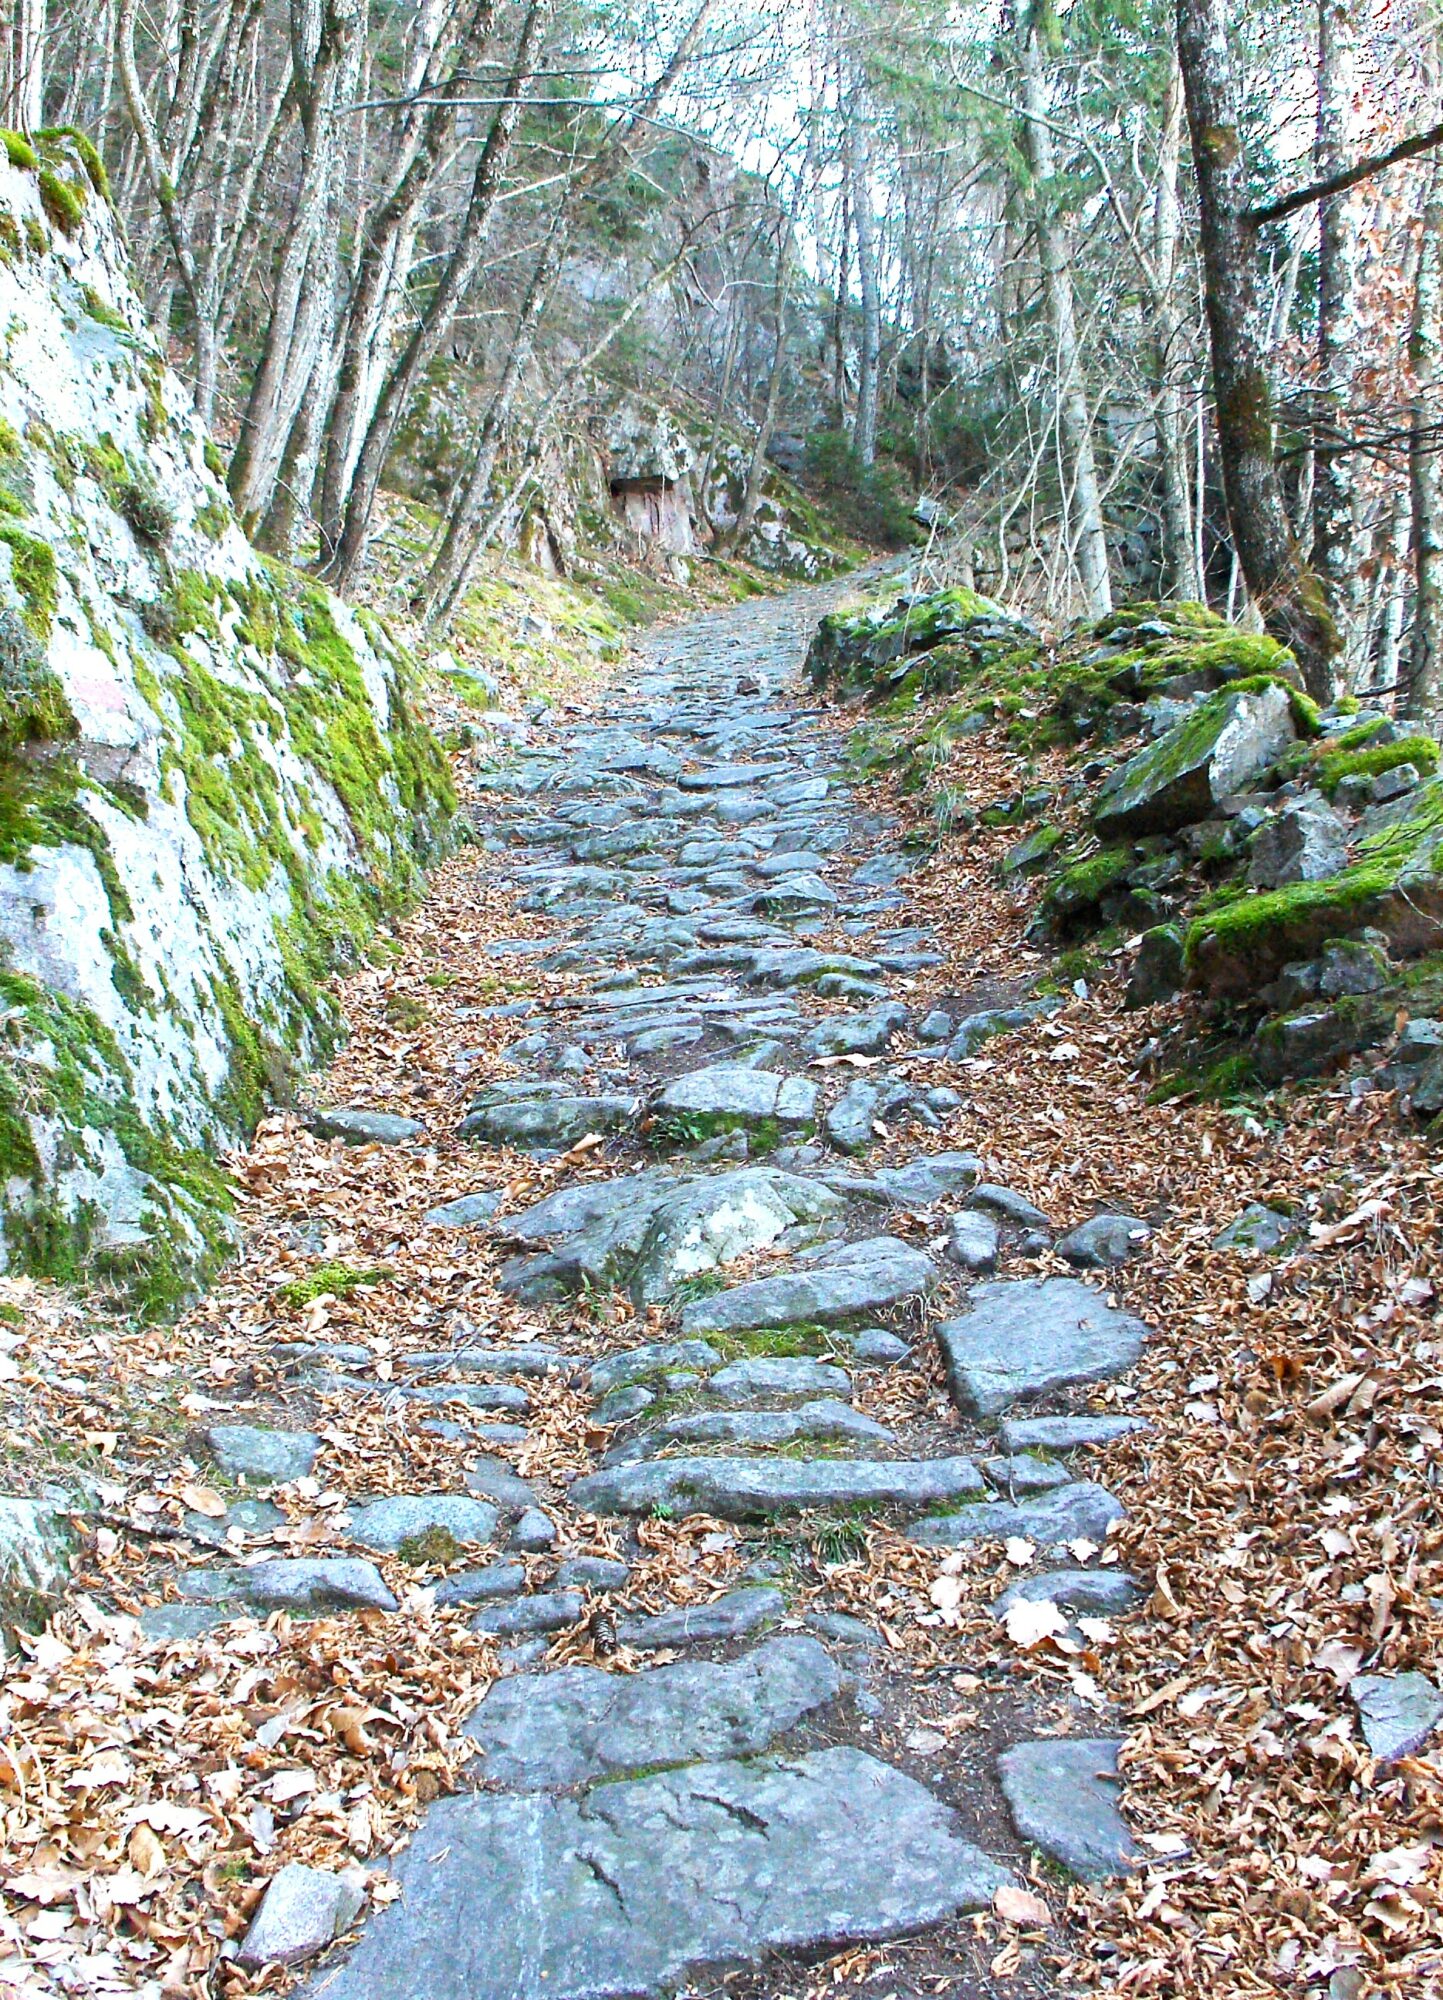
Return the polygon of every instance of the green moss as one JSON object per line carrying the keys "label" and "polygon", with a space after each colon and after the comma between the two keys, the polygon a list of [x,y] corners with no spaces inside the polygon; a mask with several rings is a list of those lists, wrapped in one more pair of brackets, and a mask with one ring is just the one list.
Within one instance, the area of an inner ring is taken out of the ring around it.
{"label": "green moss", "polygon": [[202,451],[204,463],[212,476],[223,483],[226,478],[227,467],[224,456],[212,439],[207,437],[204,441]]}
{"label": "green moss", "polygon": [[149,547],[159,548],[169,539],[174,525],[173,513],[146,471],[133,465],[107,432],[99,441],[84,448],[84,462],[111,504],[124,518],[138,539]]}
{"label": "green moss", "polygon": [[128,323],[122,314],[101,297],[94,287],[87,284],[81,286],[81,294],[87,316],[113,330],[125,333],[130,331]]}
{"label": "green moss", "polygon": [[233,517],[230,507],[225,503],[213,500],[198,509],[195,516],[195,527],[212,542],[220,542],[230,527]]}
{"label": "green moss", "polygon": [[84,191],[79,185],[63,179],[47,168],[40,173],[38,183],[40,199],[46,215],[54,227],[67,236],[75,235],[81,226],[84,214]]}
{"label": "green moss", "polygon": [[36,137],[46,153],[71,151],[84,171],[92,189],[108,204],[111,200],[111,191],[107,171],[100,154],[88,135],[74,127],[53,127],[37,132]]}
{"label": "green moss", "polygon": [[278,1302],[292,1308],[300,1308],[313,1302],[316,1298],[328,1295],[340,1297],[356,1289],[381,1283],[393,1274],[386,1267],[355,1268],[340,1262],[328,1262],[318,1267],[302,1278],[291,1281],[277,1288],[275,1295]]}
{"label": "green moss", "polygon": [[1121,883],[1136,864],[1136,851],[1130,845],[1107,847],[1064,868],[1049,885],[1045,903],[1059,914],[1073,915],[1094,908],[1108,891]]}
{"label": "green moss", "polygon": [[23,227],[26,243],[36,257],[46,255],[51,247],[50,240],[39,220],[32,215],[25,218]]}
{"label": "green moss", "polygon": [[1325,794],[1331,799],[1345,778],[1356,776],[1374,777],[1407,764],[1414,765],[1424,776],[1430,776],[1438,770],[1440,747],[1436,739],[1422,735],[1411,735],[1387,744],[1361,748],[1340,748],[1329,751],[1318,759],[1316,768],[1318,784]]}
{"label": "green moss", "polygon": [[450,1530],[439,1524],[433,1524],[422,1531],[405,1538],[398,1545],[397,1553],[402,1561],[413,1567],[445,1566],[455,1561],[464,1553],[463,1546]]}
{"label": "green moss", "polygon": [[7,520],[0,520],[0,542],[9,549],[11,581],[22,600],[24,621],[42,645],[49,642],[58,605],[58,574],[54,555],[49,544],[29,534]]}
{"label": "green moss", "polygon": [[25,171],[33,171],[38,168],[39,160],[34,148],[22,134],[10,129],[0,129],[0,143],[3,147],[9,163],[12,167]]}

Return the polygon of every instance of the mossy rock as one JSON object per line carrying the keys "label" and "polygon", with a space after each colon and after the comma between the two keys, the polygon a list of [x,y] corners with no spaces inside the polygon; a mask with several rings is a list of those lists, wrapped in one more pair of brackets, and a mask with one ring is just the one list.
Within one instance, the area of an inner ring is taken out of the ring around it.
{"label": "mossy rock", "polygon": [[1373,778],[1406,765],[1413,765],[1423,776],[1432,776],[1438,770],[1440,747],[1436,738],[1415,733],[1384,744],[1350,747],[1344,739],[1317,759],[1316,776],[1319,787],[1330,800],[1347,777]]}
{"label": "mossy rock", "polygon": [[1208,817],[1220,801],[1258,777],[1296,740],[1295,691],[1279,680],[1239,682],[1206,699],[1193,712],[1113,772],[1104,783],[1093,810],[1093,824],[1103,840],[1173,831]]}
{"label": "mossy rock", "polygon": [[1333,876],[1256,895],[1232,884],[1198,912],[1188,933],[1187,956],[1190,982],[1215,995],[1248,999],[1289,963],[1310,957],[1328,939],[1355,935],[1366,927],[1381,930],[1395,955],[1409,957],[1436,948],[1443,911],[1443,778],[1434,777],[1406,797],[1379,828],[1359,841],[1354,862]]}

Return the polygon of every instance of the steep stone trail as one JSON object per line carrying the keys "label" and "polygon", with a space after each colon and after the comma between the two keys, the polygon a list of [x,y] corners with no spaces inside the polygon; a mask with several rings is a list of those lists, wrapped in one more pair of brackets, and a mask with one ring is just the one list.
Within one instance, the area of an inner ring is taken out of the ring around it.
{"label": "steep stone trail", "polygon": [[[1143,1426],[1101,1397],[1135,1365],[1149,1330],[1083,1275],[1126,1257],[1145,1230],[1133,1217],[1101,1217],[1057,1240],[1048,1216],[948,1136],[980,1017],[946,998],[943,944],[909,915],[901,829],[847,780],[838,721],[807,697],[799,667],[830,592],[812,590],[711,615],[658,634],[596,712],[546,716],[476,762],[472,815],[484,852],[439,883],[419,936],[451,927],[442,979],[491,997],[449,1006],[443,1077],[368,1029],[264,1214],[237,1297],[342,1246],[387,1256],[372,1318],[348,1318],[345,1269],[323,1262],[300,1285],[308,1332],[221,1379],[202,1442],[224,1492],[179,1522],[192,1547],[150,1582],[144,1637],[213,1663],[247,1620],[287,1612],[301,1681],[323,1687],[306,1620],[335,1621],[334,1682],[356,1673],[346,1616],[366,1629],[369,1699],[387,1713],[385,1633],[409,1627],[422,1655],[393,1711],[410,1720],[427,1674],[479,1693],[456,1717],[473,1745],[399,1847],[368,1912],[346,1875],[289,1862],[271,1877],[232,1950],[242,1971],[305,1963],[360,1922],[360,1936],[317,1962],[303,1990],[338,2000],[586,2000],[595,1995],[812,1993],[811,1962],[841,1955],[850,1985],[873,1994],[1050,1997],[1068,1950],[1062,1881],[1106,1882],[1137,1855],[1118,1804],[1121,1728],[1085,1672],[1017,1679],[1004,1648],[962,1639],[954,1612],[979,1559],[994,1566],[997,1615],[1059,1633],[1075,1657],[1141,1594],[1109,1544],[1123,1507],[1087,1469],[1096,1449]],[[370,1787],[302,1748],[348,1831]],[[280,1692],[256,1751],[264,1760],[299,1727]],[[265,1187],[270,1139],[263,1131],[247,1170]],[[331,1862],[333,1849],[293,1836],[287,1847]],[[251,1842],[275,1837],[268,1804]],[[238,1323],[223,1293],[211,1323]]]}
{"label": "steep stone trail", "polygon": [[[395,1868],[401,1893],[307,1990],[349,2000],[657,1994],[707,1984],[714,1970],[920,1936],[908,1991],[1047,1992],[1037,1951],[995,1976],[969,1947],[967,1918],[1027,1873],[1030,1847],[1087,1881],[1125,1866],[1131,1846],[1115,1802],[1116,1743],[1080,1708],[1074,1737],[1036,1736],[1026,1703],[994,1690],[986,1746],[937,1781],[932,1691],[890,1671],[883,1635],[844,1611],[793,1612],[779,1546],[796,1529],[854,1537],[878,1521],[930,1552],[1028,1536],[1060,1578],[1053,1596],[1079,1614],[1126,1605],[1133,1584],[1103,1558],[1119,1504],[1070,1457],[1127,1421],[1073,1414],[1073,1390],[1126,1370],[1146,1330],[1076,1279],[981,1283],[935,1251],[951,1222],[955,1257],[985,1273],[1003,1241],[1037,1240],[1047,1220],[944,1140],[956,1094],[927,1080],[955,1025],[908,1004],[909,981],[942,961],[934,940],[909,925],[897,886],[909,865],[892,829],[841,779],[837,731],[799,692],[797,670],[822,594],[802,593],[664,632],[604,713],[504,762],[489,786],[507,871],[539,934],[515,942],[543,972],[587,968],[582,988],[505,1002],[514,1075],[479,1089],[460,1130],[479,1143],[586,1160],[604,1147],[608,1169],[503,1215],[489,1190],[436,1207],[432,1228],[485,1232],[508,1247],[502,1290],[567,1325],[577,1301],[623,1289],[639,1312],[581,1373],[597,1466],[548,1499],[504,1462],[525,1441],[531,1383],[577,1368],[564,1345],[468,1346],[410,1357],[409,1392],[445,1408],[434,1425],[482,1446],[466,1493],[383,1498],[353,1511],[350,1542],[381,1551],[428,1532],[488,1546],[488,1560],[446,1576],[437,1603],[476,1605],[473,1628],[500,1642],[503,1676],[472,1718],[474,1788],[435,1804]],[[700,1514],[754,1536],[755,1556],[711,1602],[628,1613],[626,1583],[647,1523]],[[253,1964],[277,1953],[292,1894],[300,1921],[314,1886],[276,1882],[243,1949]],[[376,1602],[380,1576],[356,1556],[316,1560],[340,1602]],[[609,1524],[616,1556],[521,1563],[571,1541],[576,1522]],[[354,1110],[329,1129],[381,1140],[408,1136]],[[594,1665],[547,1657],[557,1634],[589,1634]],[[914,1376],[935,1337],[951,1405]]]}

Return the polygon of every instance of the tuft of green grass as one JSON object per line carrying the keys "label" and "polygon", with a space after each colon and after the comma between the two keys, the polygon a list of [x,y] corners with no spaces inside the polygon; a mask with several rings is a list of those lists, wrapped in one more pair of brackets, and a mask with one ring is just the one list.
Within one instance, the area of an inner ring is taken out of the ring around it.
{"label": "tuft of green grass", "polygon": [[319,1297],[330,1295],[340,1297],[354,1290],[383,1282],[393,1274],[388,1267],[357,1268],[338,1262],[329,1262],[318,1267],[304,1276],[278,1287],[275,1296],[278,1302],[293,1308],[303,1307]]}

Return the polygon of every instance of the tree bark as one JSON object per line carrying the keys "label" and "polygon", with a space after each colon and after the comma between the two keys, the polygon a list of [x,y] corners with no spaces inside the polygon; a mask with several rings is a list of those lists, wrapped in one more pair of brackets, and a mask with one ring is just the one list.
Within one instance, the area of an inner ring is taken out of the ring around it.
{"label": "tree bark", "polygon": [[0,48],[3,52],[3,62],[0,66],[0,123],[27,134],[43,124],[44,49],[47,23],[47,0],[7,0],[6,17],[0,29]]}
{"label": "tree bark", "polygon": [[1275,457],[1272,394],[1255,267],[1256,243],[1246,218],[1248,189],[1227,31],[1227,0],[1176,0],[1178,42],[1199,198],[1199,222],[1223,483],[1232,538],[1241,569],[1268,630],[1294,651],[1310,693],[1323,702],[1333,698],[1339,639],[1322,587],[1307,564],[1289,522]]}
{"label": "tree bark", "polygon": [[1030,8],[1019,24],[1023,106],[1023,141],[1031,178],[1031,200],[1048,317],[1053,336],[1058,384],[1058,422],[1066,479],[1070,483],[1077,568],[1089,617],[1100,618],[1113,608],[1106,538],[1089,411],[1083,378],[1071,270],[1071,245],[1052,208],[1055,169],[1050,114],[1034,11]]}
{"label": "tree bark", "polygon": [[779,223],[776,273],[773,300],[775,341],[762,417],[753,446],[744,492],[735,523],[726,538],[727,550],[736,549],[754,521],[761,497],[766,469],[766,454],[775,428],[786,356],[786,328],[792,235],[790,217],[783,217]]}
{"label": "tree bark", "polygon": [[1181,76],[1174,64],[1166,93],[1153,218],[1153,240],[1155,348],[1159,387],[1156,418],[1163,487],[1162,537],[1166,575],[1174,597],[1201,602],[1205,588],[1197,569],[1192,511],[1187,417],[1182,388],[1184,348],[1181,316],[1177,307],[1177,255],[1181,217],[1177,190],[1183,116]]}
{"label": "tree bark", "polygon": [[1409,356],[1412,379],[1409,471],[1412,508],[1412,562],[1414,577],[1414,612],[1403,713],[1434,724],[1443,714],[1443,428],[1443,242],[1443,165],[1435,161],[1423,214],[1422,233],[1410,325]]}
{"label": "tree bark", "polygon": [[855,99],[848,127],[848,166],[852,212],[855,225],[859,287],[861,304],[861,336],[853,446],[858,462],[865,468],[875,463],[881,335],[881,317],[874,214],[870,188],[871,160],[864,123],[865,109]]}
{"label": "tree bark", "polygon": [[535,72],[553,0],[531,0],[517,43],[511,70],[477,162],[463,223],[447,265],[405,347],[391,369],[377,402],[355,462],[334,547],[323,544],[321,570],[340,589],[353,582],[363,561],[385,461],[416,384],[434,356],[479,263],[483,241],[500,190],[525,91]]}
{"label": "tree bark", "polygon": [[[1347,437],[1351,422],[1355,356],[1359,335],[1356,207],[1350,193],[1342,191],[1321,203],[1318,277],[1317,388],[1311,560],[1342,638],[1344,671],[1350,683],[1359,647],[1361,551],[1352,456],[1333,448]],[[1344,168],[1351,150],[1358,36],[1357,0],[1318,0],[1319,42],[1316,165],[1321,180]]]}

